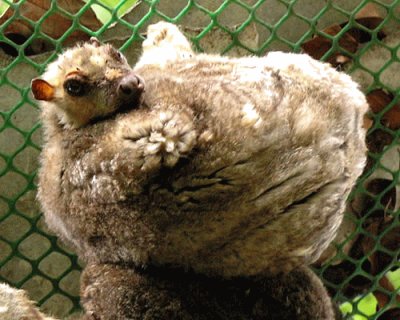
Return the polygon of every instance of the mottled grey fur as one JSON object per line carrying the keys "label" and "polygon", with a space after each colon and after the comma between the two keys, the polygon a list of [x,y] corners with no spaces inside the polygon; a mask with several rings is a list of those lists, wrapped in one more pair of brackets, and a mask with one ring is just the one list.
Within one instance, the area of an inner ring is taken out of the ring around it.
{"label": "mottled grey fur", "polygon": [[[364,96],[350,77],[304,55],[273,52],[264,57],[232,58],[193,53],[188,42],[175,26],[165,23],[150,26],[142,58],[133,70],[145,80],[143,103],[126,112],[92,124],[88,115],[83,122],[67,116],[68,103],[79,105],[79,98],[66,102],[49,101],[44,103],[42,117],[45,139],[39,176],[39,197],[48,224],[60,237],[74,246],[80,257],[92,266],[86,270],[82,290],[84,305],[89,318],[100,319],[333,319],[333,309],[322,283],[304,267],[315,261],[332,240],[341,222],[345,201],[364,165],[366,151],[362,123],[367,106]],[[121,75],[118,65],[99,47],[87,44],[91,56],[81,55],[75,48],[68,51],[73,61],[82,61],[79,65],[72,64],[70,72],[78,68],[89,74],[112,74],[111,81]],[[63,79],[58,62],[54,62],[43,76],[44,80]],[[278,311],[286,310],[285,301],[294,307],[275,317],[270,301],[276,295]],[[249,288],[260,295],[244,306],[243,298]],[[167,277],[176,268],[181,272],[183,284],[178,283],[179,276]],[[315,301],[314,315],[307,309]],[[226,315],[230,309],[237,317]],[[211,289],[214,279],[218,290]],[[147,268],[165,271],[147,272]],[[61,84],[51,83],[57,90]]]}

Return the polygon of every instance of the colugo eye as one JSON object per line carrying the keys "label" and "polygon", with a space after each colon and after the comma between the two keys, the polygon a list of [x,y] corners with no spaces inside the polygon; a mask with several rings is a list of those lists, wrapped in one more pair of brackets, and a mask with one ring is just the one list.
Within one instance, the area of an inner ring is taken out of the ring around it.
{"label": "colugo eye", "polygon": [[81,96],[85,95],[86,91],[86,85],[82,80],[76,79],[67,79],[64,83],[64,88],[67,93],[72,96]]}

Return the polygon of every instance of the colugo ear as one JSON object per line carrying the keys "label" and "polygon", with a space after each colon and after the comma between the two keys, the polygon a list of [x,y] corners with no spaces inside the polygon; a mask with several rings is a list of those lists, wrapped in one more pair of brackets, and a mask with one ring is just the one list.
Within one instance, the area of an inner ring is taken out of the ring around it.
{"label": "colugo ear", "polygon": [[42,79],[36,78],[31,81],[31,89],[35,99],[40,100],[49,101],[53,99],[54,95],[54,87],[46,81]]}
{"label": "colugo ear", "polygon": [[96,47],[100,47],[101,45],[100,41],[95,37],[91,37],[89,40],[89,43]]}

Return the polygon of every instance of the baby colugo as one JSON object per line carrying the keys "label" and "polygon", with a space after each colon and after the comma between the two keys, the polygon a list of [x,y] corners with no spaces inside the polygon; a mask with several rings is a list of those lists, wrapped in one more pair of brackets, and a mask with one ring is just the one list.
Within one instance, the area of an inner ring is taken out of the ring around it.
{"label": "baby colugo", "polygon": [[[264,57],[233,58],[193,53],[189,43],[176,26],[162,22],[149,27],[147,39],[143,42],[143,55],[131,71],[123,57],[109,46],[101,46],[96,41],[66,51],[32,86],[35,97],[45,100],[42,113],[45,138],[39,175],[39,197],[48,225],[64,240],[72,245],[88,266],[83,276],[82,299],[86,312],[98,319],[334,319],[331,302],[312,308],[312,301],[329,299],[320,281],[305,267],[315,261],[332,240],[341,222],[346,198],[363,168],[365,159],[365,131],[362,127],[363,116],[367,109],[366,100],[350,77],[304,55],[273,52]],[[282,303],[280,317],[276,316],[263,295],[278,285],[289,287],[273,294],[273,299]],[[72,84],[72,95],[67,84],[70,76],[84,79],[88,86],[81,91],[76,83]],[[220,301],[206,279],[211,279],[225,288]],[[261,296],[253,302],[250,288],[259,286]],[[207,293],[207,303],[201,299],[201,290]],[[239,278],[250,283],[235,286]],[[276,277],[271,283],[261,279]],[[202,305],[209,308],[193,308]]]}

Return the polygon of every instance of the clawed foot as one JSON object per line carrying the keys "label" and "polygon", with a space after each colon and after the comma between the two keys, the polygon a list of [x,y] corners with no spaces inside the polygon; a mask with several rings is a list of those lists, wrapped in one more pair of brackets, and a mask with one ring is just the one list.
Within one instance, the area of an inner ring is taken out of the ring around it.
{"label": "clawed foot", "polygon": [[150,50],[154,48],[159,48],[161,47],[166,49],[167,47],[183,53],[192,53],[191,47],[189,42],[181,32],[178,27],[170,23],[162,21],[155,24],[149,26],[147,32],[147,39],[144,41],[143,46],[144,50]]}
{"label": "clawed foot", "polygon": [[159,22],[149,26],[147,32],[147,38],[143,43],[143,54],[136,67],[147,64],[157,64],[162,67],[167,62],[179,59],[185,59],[194,56],[189,42],[181,32],[177,26],[166,22]]}
{"label": "clawed foot", "polygon": [[168,111],[159,113],[156,119],[145,120],[140,123],[131,123],[123,124],[120,129],[121,135],[124,140],[125,147],[135,149],[135,153],[141,160],[141,169],[147,171],[157,169],[161,166],[171,167],[175,165],[181,157],[185,156],[191,151],[195,144],[197,139],[197,134],[193,126],[191,119],[185,114],[175,114]]}

